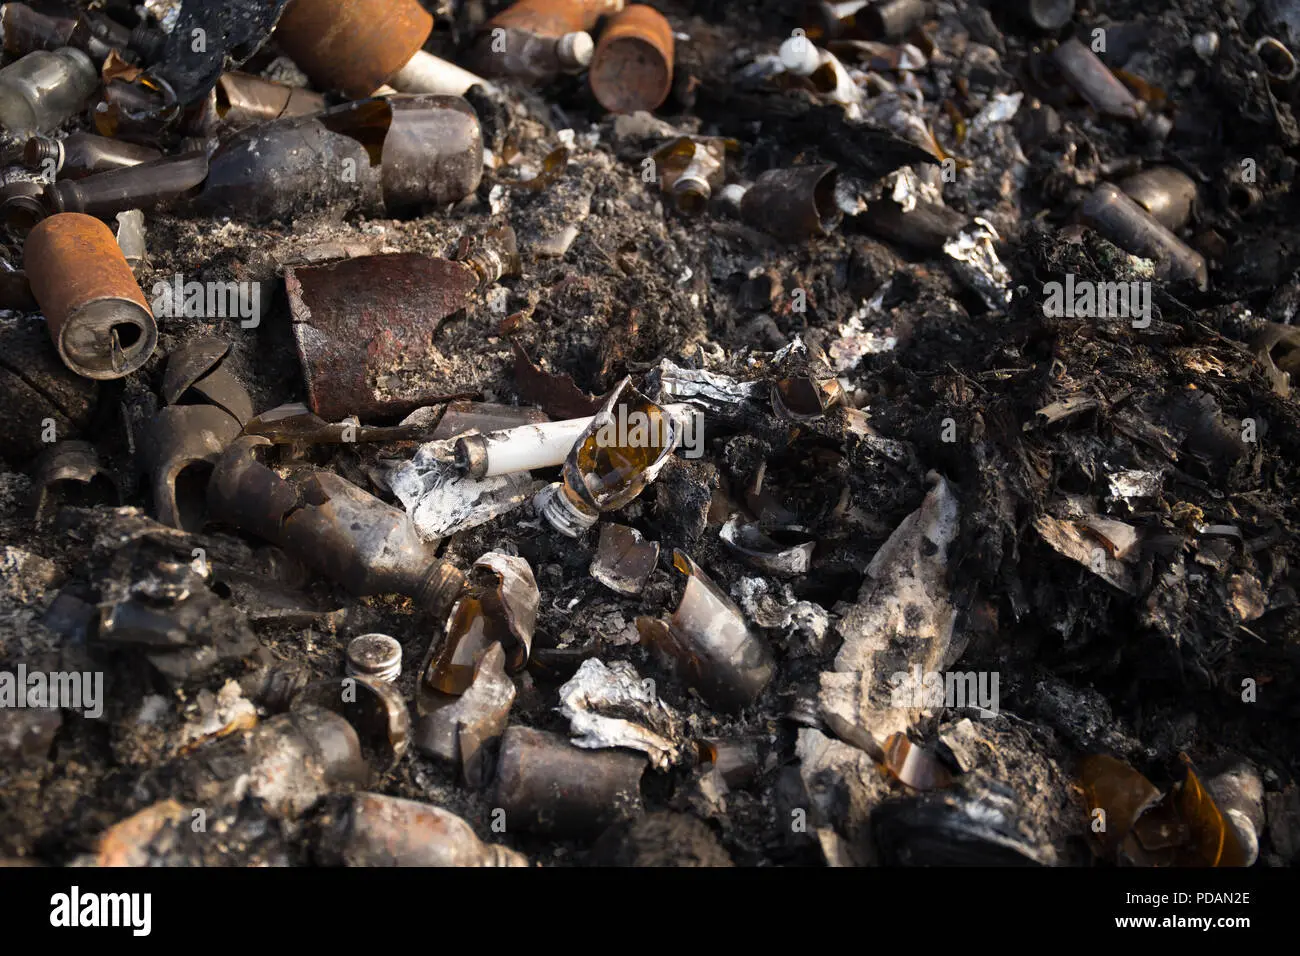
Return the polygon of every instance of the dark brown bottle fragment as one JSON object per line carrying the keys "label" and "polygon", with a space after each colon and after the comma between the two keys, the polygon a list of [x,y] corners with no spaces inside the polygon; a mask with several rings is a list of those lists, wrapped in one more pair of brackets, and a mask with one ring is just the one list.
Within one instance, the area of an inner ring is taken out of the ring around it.
{"label": "dark brown bottle fragment", "polygon": [[750,225],[786,242],[801,242],[811,237],[827,235],[837,227],[843,215],[835,201],[836,167],[832,164],[823,164],[765,171],[744,194],[740,207],[741,216]]}
{"label": "dark brown bottle fragment", "polygon": [[43,136],[35,136],[28,140],[24,149],[23,160],[26,167],[43,172],[52,171],[61,179],[80,179],[96,173],[157,161],[163,158],[162,153],[150,147],[84,132],[76,132],[61,140]]}
{"label": "dark brown bottle fragment", "polygon": [[471,106],[461,96],[419,95],[371,98],[336,107],[311,116],[282,119],[248,128],[227,139],[210,157],[210,172],[197,206],[203,213],[255,221],[290,218],[316,208],[373,215],[412,216],[462,199],[477,189],[482,174],[483,144],[479,121]]}
{"label": "dark brown bottle fragment", "polygon": [[1157,221],[1116,186],[1106,183],[1097,187],[1081,205],[1079,210],[1082,221],[1121,248],[1135,255],[1156,260],[1156,277],[1168,281],[1192,281],[1202,292],[1208,288],[1208,272],[1205,259]]}
{"label": "dark brown bottle fragment", "polygon": [[126,165],[72,181],[61,181],[46,187],[41,200],[51,213],[80,213],[106,218],[130,209],[149,210],[171,201],[195,195],[208,175],[208,159],[202,152],[193,152],[134,165]]}
{"label": "dark brown bottle fragment", "polygon": [[481,841],[467,822],[446,810],[430,804],[368,792],[351,795],[340,805],[331,806],[323,822],[317,854],[319,861],[325,865],[419,867],[528,867],[527,857],[505,847]]}
{"label": "dark brown bottle fragment", "polygon": [[506,652],[506,669],[512,673],[522,669],[530,653],[539,600],[539,592],[531,569],[525,559],[490,551],[475,562],[469,589],[460,598],[447,620],[443,643],[422,677],[430,688],[446,694],[459,695],[470,689],[480,658],[495,644],[501,644]]}
{"label": "dark brown bottle fragment", "polygon": [[420,609],[437,617],[445,613],[464,585],[464,575],[454,565],[437,557],[433,546],[419,536],[409,516],[331,472],[317,472],[301,486],[304,505],[285,518],[280,544],[285,550],[330,579],[340,583],[356,596],[395,593],[411,597]]}
{"label": "dark brown bottle fragment", "polygon": [[655,646],[674,662],[682,679],[714,707],[729,710],[742,708],[755,700],[775,675],[775,662],[765,640],[750,632],[739,609],[683,551],[674,552],[674,567],[687,575],[686,588],[678,608],[669,621],[646,617],[637,618],[637,624],[643,644]]}
{"label": "dark brown bottle fragment", "polygon": [[495,794],[496,805],[504,810],[507,831],[516,829],[545,834],[587,835],[598,833],[608,826],[638,814],[642,807],[640,780],[647,762],[643,754],[617,750],[586,750],[575,747],[559,735],[514,725],[504,733],[498,766]]}
{"label": "dark brown bottle fragment", "polygon": [[1187,224],[1197,204],[1198,192],[1196,183],[1183,172],[1168,166],[1159,166],[1136,174],[1124,180],[1119,184],[1125,193],[1146,210],[1148,214],[1167,229],[1175,232]]}

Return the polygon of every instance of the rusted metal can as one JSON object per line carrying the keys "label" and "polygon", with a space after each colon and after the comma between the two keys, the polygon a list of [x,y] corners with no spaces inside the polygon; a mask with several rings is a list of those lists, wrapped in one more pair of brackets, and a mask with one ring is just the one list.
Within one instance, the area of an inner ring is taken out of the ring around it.
{"label": "rusted metal can", "polygon": [[613,19],[601,34],[589,72],[589,79],[594,95],[602,107],[613,113],[633,113],[641,110],[652,111],[662,104],[671,90],[674,59],[674,39],[671,25],[659,12],[648,6],[634,3]]}
{"label": "rusted metal can", "polygon": [[276,27],[275,40],[320,90],[337,90],[354,99],[368,96],[385,84],[422,48],[433,28],[433,19],[416,0],[350,0],[342,4],[335,0],[292,0]]}
{"label": "rusted metal can", "polygon": [[145,297],[109,227],[91,216],[77,213],[61,213],[43,220],[29,233],[24,252],[24,266],[35,297],[45,315],[52,338],[62,360],[72,371],[91,379],[118,379],[140,368],[155,350],[158,336],[157,325]]}

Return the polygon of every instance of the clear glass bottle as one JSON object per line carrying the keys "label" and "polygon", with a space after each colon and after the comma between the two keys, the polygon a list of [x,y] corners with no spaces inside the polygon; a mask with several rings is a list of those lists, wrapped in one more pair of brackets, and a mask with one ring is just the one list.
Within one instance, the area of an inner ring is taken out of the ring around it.
{"label": "clear glass bottle", "polygon": [[80,110],[98,86],[99,78],[93,63],[86,54],[74,48],[65,47],[54,51],[34,51],[0,71],[0,125],[9,133],[30,133],[53,129]]}

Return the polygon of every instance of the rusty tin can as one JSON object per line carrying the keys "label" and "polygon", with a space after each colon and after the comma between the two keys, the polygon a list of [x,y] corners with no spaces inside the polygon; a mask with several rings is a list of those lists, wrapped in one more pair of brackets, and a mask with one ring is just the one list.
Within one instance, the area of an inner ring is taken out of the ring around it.
{"label": "rusty tin can", "polygon": [[386,83],[422,48],[433,28],[433,19],[416,0],[349,0],[343,4],[336,0],[292,0],[276,27],[274,39],[319,89],[337,90],[354,99],[368,96]]}
{"label": "rusty tin can", "polygon": [[591,87],[601,106],[612,113],[633,113],[641,110],[652,111],[662,104],[671,90],[674,60],[674,39],[671,25],[663,15],[649,6],[634,3],[610,21],[600,37],[589,72]]}
{"label": "rusty tin can", "polygon": [[42,220],[28,236],[24,253],[25,270],[61,359],[73,371],[92,380],[121,378],[140,368],[155,350],[158,335],[156,322],[144,295],[110,229],[95,217],[78,213],[61,213]]}

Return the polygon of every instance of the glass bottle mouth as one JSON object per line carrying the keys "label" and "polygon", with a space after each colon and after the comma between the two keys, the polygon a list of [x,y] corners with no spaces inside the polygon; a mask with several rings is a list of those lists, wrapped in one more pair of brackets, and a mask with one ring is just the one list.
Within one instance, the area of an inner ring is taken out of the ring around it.
{"label": "glass bottle mouth", "polygon": [[575,538],[579,537],[596,523],[599,514],[589,511],[573,498],[562,483],[555,482],[538,492],[534,499],[534,506],[555,530],[568,537]]}
{"label": "glass bottle mouth", "polygon": [[630,379],[624,379],[615,388],[579,438],[563,465],[563,484],[571,496],[592,513],[617,510],[634,500],[656,476],[674,450],[677,437],[677,424],[673,416],[630,386]]}

